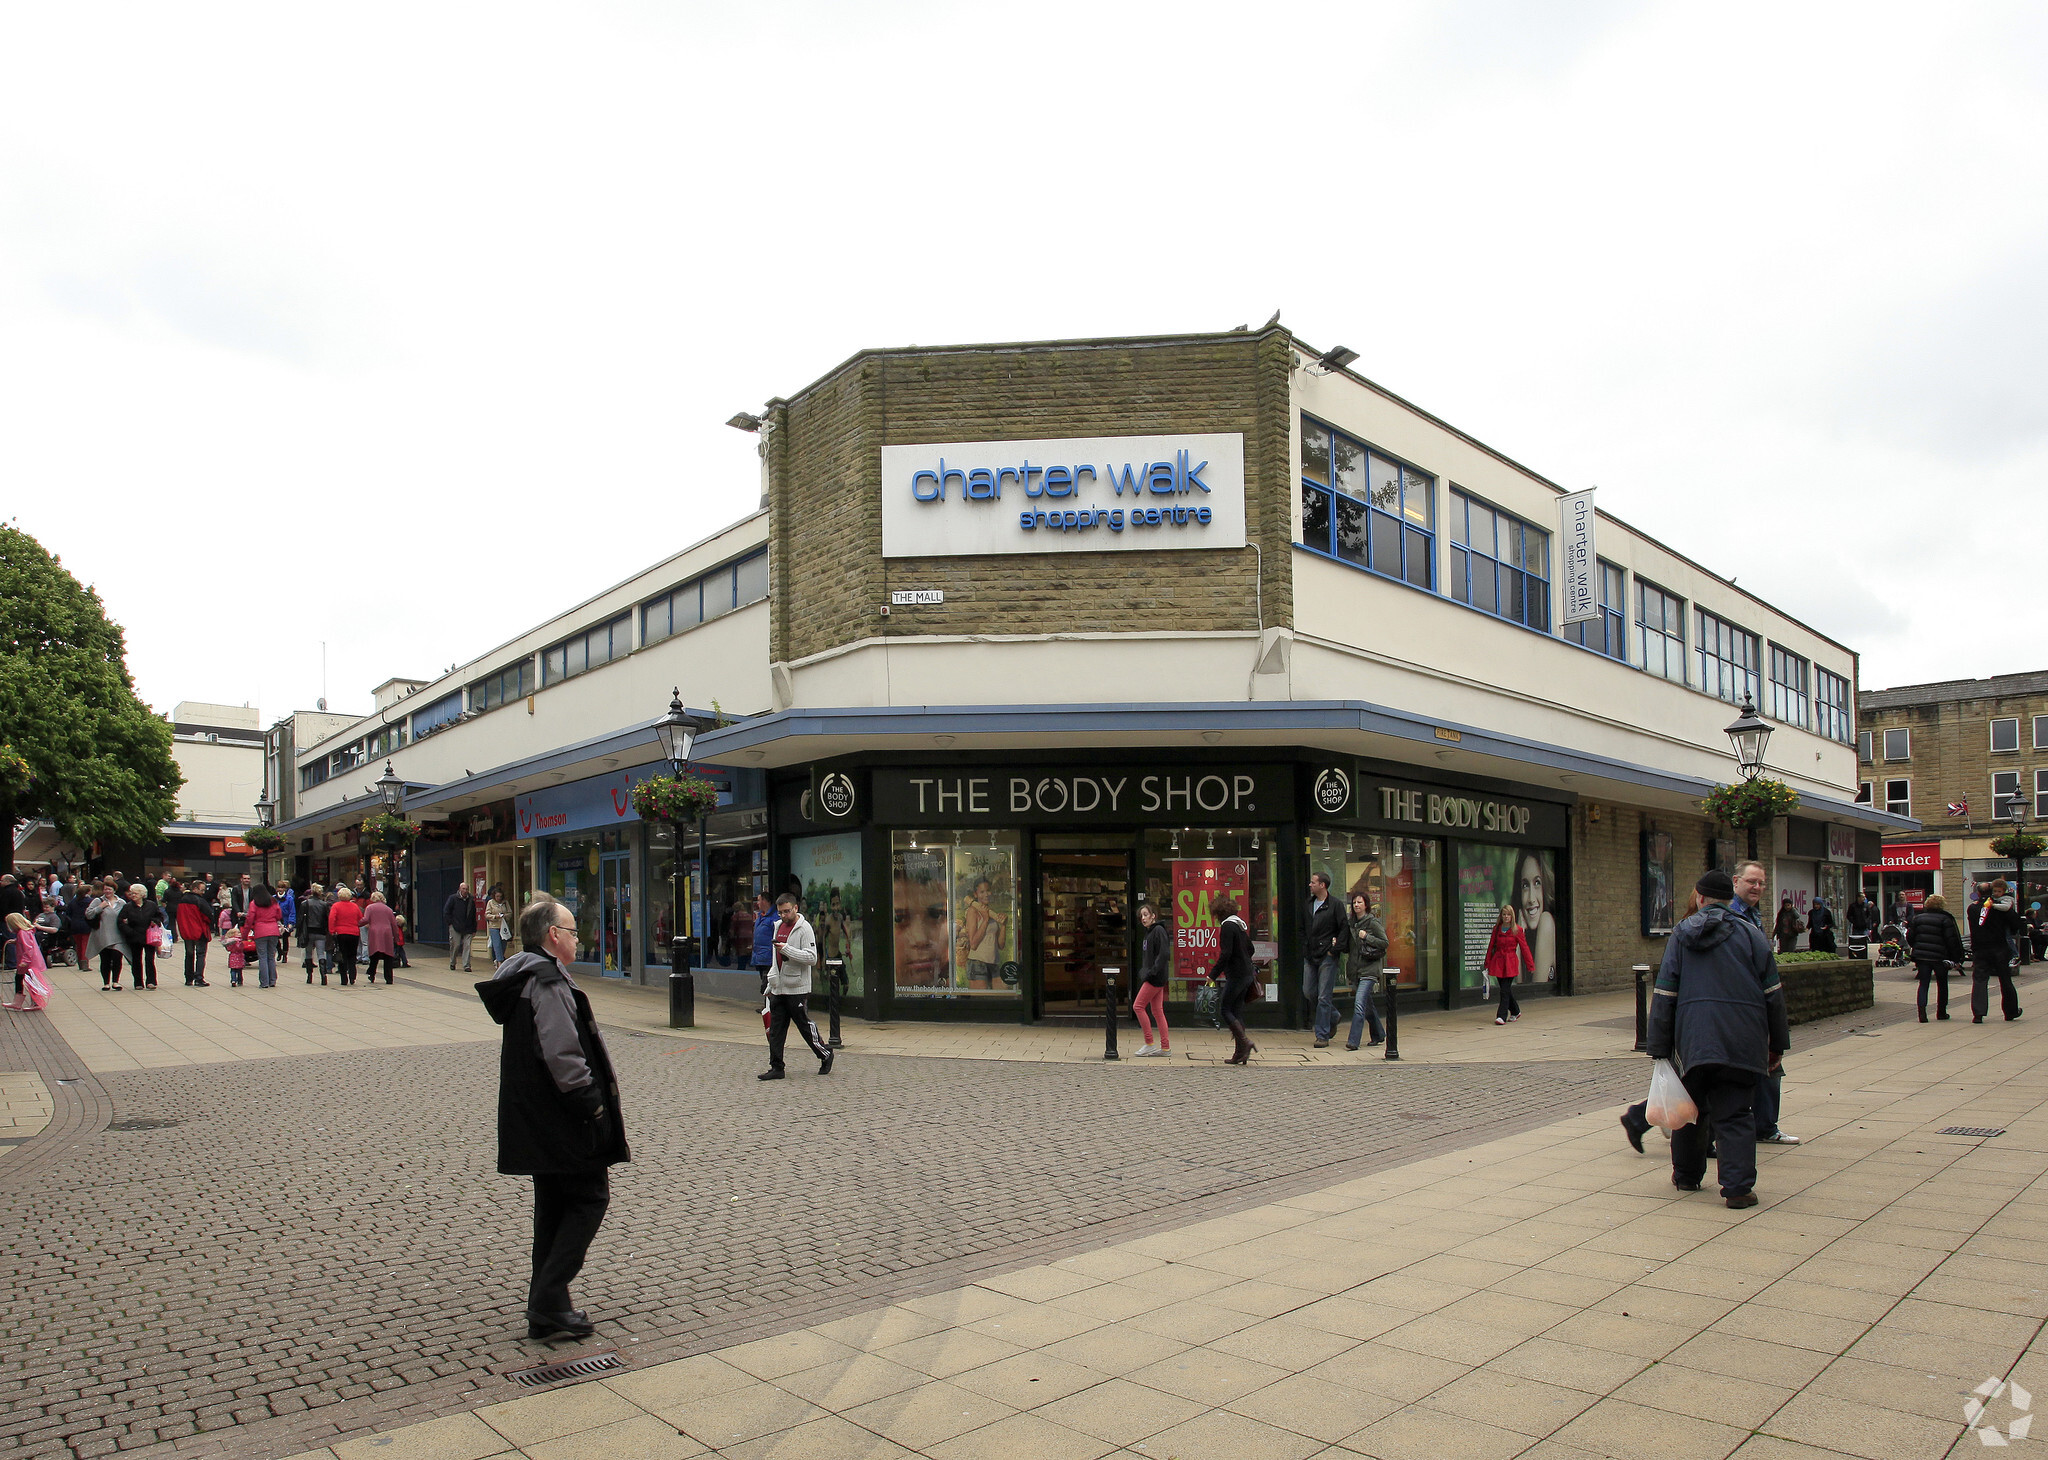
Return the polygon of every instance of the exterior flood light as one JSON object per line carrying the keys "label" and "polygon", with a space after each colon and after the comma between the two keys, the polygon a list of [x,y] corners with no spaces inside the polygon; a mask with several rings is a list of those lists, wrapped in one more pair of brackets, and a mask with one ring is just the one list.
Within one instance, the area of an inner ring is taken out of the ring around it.
{"label": "exterior flood light", "polygon": [[1342,346],[1336,346],[1319,356],[1318,363],[1327,372],[1347,367],[1360,358],[1359,352]]}

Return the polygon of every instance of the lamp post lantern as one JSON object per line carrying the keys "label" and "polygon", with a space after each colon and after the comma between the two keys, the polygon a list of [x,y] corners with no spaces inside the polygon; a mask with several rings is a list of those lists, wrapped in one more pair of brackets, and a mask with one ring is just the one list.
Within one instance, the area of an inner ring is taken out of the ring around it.
{"label": "lamp post lantern", "polygon": [[[384,811],[401,819],[405,813],[405,781],[396,775],[392,762],[388,760],[385,771],[373,785]],[[410,879],[400,879],[399,870],[401,852],[405,850],[395,840],[387,843],[390,877],[388,901],[396,914],[408,915],[412,910],[406,895]],[[415,927],[411,917],[407,916],[407,928]]]}
{"label": "lamp post lantern", "polygon": [[[269,793],[267,785],[255,807],[260,827],[267,830],[274,826],[277,808]],[[268,848],[260,847],[255,849],[256,856],[262,857],[266,876],[259,880],[268,882]]]}
{"label": "lamp post lantern", "polygon": [[[1745,694],[1737,721],[1727,727],[1726,732],[1734,746],[1741,778],[1746,782],[1751,781],[1763,770],[1766,747],[1772,732],[1770,725],[1758,716],[1752,700]],[[1747,829],[1748,858],[1757,859],[1757,828],[1753,822]]]}
{"label": "lamp post lantern", "polygon": [[2027,897],[2025,881],[2026,858],[2022,839],[2025,835],[2028,818],[2027,808],[2017,793],[2010,807],[2011,835],[2015,838],[2014,855],[2016,874],[2014,896],[2014,910],[2019,923],[2015,940],[2025,940],[2030,936],[2029,927],[2025,920]]}

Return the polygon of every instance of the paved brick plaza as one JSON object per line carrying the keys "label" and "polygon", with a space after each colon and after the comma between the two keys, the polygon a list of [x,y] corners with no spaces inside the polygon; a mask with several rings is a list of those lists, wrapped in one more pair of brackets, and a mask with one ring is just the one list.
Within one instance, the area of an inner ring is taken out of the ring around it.
{"label": "paved brick plaza", "polygon": [[[1786,1121],[1814,1142],[1767,1155],[1754,1213],[1672,1193],[1666,1168],[1624,1150],[1611,1111],[1641,1083],[1617,1001],[1547,1001],[1510,1032],[1454,1014],[1407,1023],[1408,1062],[1289,1067],[1295,1035],[1262,1039],[1277,1068],[861,1054],[861,1043],[914,1048],[919,1034],[849,1027],[854,1048],[832,1077],[761,1085],[742,1019],[714,1019],[702,1038],[654,1034],[651,1004],[604,990],[638,1161],[616,1174],[614,1210],[577,1292],[631,1371],[517,1400],[503,1373],[541,1355],[519,1326],[527,1188],[490,1170],[495,1049],[457,981],[427,973],[393,989],[116,996],[63,985],[59,1020],[8,1024],[0,1063],[40,1068],[55,1111],[48,1129],[0,1155],[14,1269],[5,1305],[15,1344],[0,1352],[0,1455],[283,1455],[335,1443],[341,1456],[651,1453],[1025,1455],[1503,1454],[1940,1455],[1962,1437],[1962,1392],[1989,1374],[2030,1373],[2048,1273],[2028,1263],[2048,1225],[2035,1183],[2048,1163],[2034,1025],[1899,1025],[1896,1005],[1800,1035]],[[263,1022],[267,1051],[305,1019],[327,1053],[213,1054],[240,1019]],[[1934,1136],[1950,1119],[2009,1127],[1995,1142]],[[57,1030],[86,1020],[97,1074]]]}

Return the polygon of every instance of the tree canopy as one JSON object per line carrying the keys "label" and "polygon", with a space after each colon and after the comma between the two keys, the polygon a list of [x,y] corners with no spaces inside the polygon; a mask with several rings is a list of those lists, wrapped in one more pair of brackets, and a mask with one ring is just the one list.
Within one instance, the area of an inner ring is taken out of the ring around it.
{"label": "tree canopy", "polygon": [[161,840],[161,827],[175,816],[175,797],[184,780],[172,753],[172,727],[139,700],[125,663],[125,640],[121,628],[109,620],[96,592],[79,583],[36,539],[10,524],[0,524],[0,858],[11,868],[14,824],[19,817],[48,818],[64,838],[85,847],[102,838],[118,838],[149,846]]}

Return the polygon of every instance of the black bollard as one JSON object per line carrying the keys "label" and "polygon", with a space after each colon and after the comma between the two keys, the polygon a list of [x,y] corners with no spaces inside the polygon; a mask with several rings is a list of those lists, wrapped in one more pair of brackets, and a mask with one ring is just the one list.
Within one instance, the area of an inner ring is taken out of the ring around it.
{"label": "black bollard", "polygon": [[840,1024],[840,999],[845,980],[845,965],[843,959],[830,959],[825,961],[828,972],[829,1048],[843,1048]]}
{"label": "black bollard", "polygon": [[1397,1061],[1401,1058],[1398,1047],[1398,1007],[1395,980],[1390,976],[1383,976],[1386,992],[1385,1031],[1385,1043],[1384,1060]]}
{"label": "black bollard", "polygon": [[675,938],[671,946],[671,972],[669,976],[669,1028],[694,1028],[694,974],[689,965],[688,938]]}
{"label": "black bollard", "polygon": [[1635,1038],[1634,1049],[1639,1052],[1647,1050],[1647,1031],[1649,976],[1651,972],[1649,965],[1634,965],[1633,969],[1635,989]]}
{"label": "black bollard", "polygon": [[1106,967],[1103,971],[1105,980],[1104,993],[1106,1013],[1105,1018],[1105,1061],[1116,1061],[1120,1059],[1117,1040],[1117,999],[1116,976],[1120,969]]}

